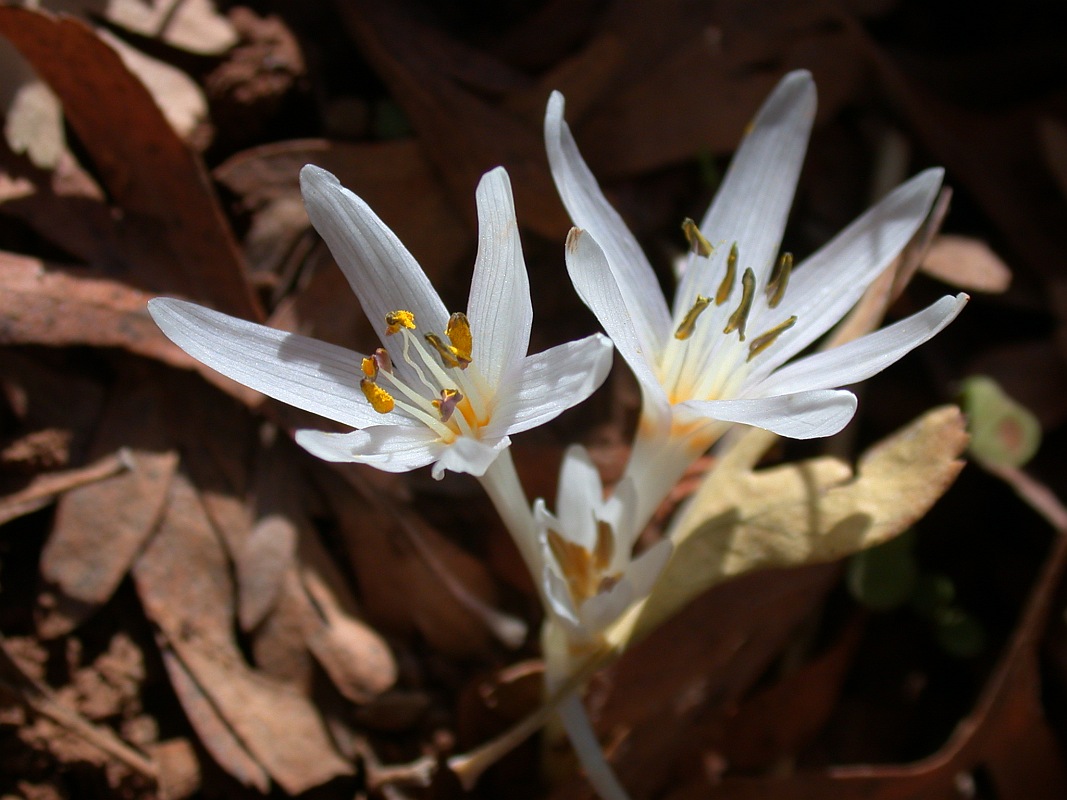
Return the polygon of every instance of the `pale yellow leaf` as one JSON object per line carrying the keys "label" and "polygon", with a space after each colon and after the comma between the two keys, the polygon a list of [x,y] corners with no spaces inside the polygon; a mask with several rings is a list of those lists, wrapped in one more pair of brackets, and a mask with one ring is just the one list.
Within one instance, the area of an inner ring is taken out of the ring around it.
{"label": "pale yellow leaf", "polygon": [[747,459],[726,459],[712,471],[674,527],[675,553],[650,597],[621,620],[609,636],[619,650],[654,628],[703,591],[728,579],[753,570],[801,565],[835,560],[891,539],[918,520],[947,489],[963,466],[958,458],[968,442],[961,412],[954,406],[934,409],[863,454],[854,473],[842,460],[826,457],[754,471],[746,466]]}

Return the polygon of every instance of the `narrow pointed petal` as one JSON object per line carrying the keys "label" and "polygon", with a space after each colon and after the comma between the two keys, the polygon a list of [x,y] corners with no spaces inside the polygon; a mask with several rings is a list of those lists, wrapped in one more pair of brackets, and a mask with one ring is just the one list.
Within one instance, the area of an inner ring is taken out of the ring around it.
{"label": "narrow pointed petal", "polygon": [[334,345],[238,319],[185,301],[157,297],[147,305],[153,319],[167,337],[194,358],[231,379],[282,402],[354,427],[380,424],[384,418],[372,409],[360,389],[360,354]]}
{"label": "narrow pointed petal", "polygon": [[854,415],[857,404],[855,396],[847,391],[821,390],[759,398],[709,401],[688,401],[676,407],[676,413],[696,419],[705,418],[750,425],[768,430],[785,437],[797,439],[821,438],[835,434],[845,427]]}
{"label": "narrow pointed petal", "polygon": [[673,543],[668,539],[663,539],[642,553],[631,563],[626,571],[625,578],[633,586],[636,597],[640,598],[648,595],[668,562],[673,552]]}
{"label": "narrow pointed petal", "polygon": [[360,302],[365,313],[379,335],[383,335],[385,315],[400,308],[413,312],[419,325],[426,330],[443,331],[449,315],[438,295],[418,264],[401,242],[361,198],[342,186],[334,174],[308,164],[301,170],[300,179],[303,198],[311,222],[325,241]]}
{"label": "narrow pointed petal", "polygon": [[612,350],[610,341],[599,333],[580,340],[566,343],[526,358],[512,383],[498,395],[499,403],[493,414],[492,422],[484,430],[484,436],[491,438],[502,435],[518,433],[548,422],[564,411],[583,401],[602,384],[610,369]]}
{"label": "narrow pointed petal", "polygon": [[474,341],[473,360],[488,385],[495,388],[527,353],[533,315],[528,277],[520,242],[510,182],[504,168],[497,168],[483,176],[477,190],[477,203],[479,222],[479,242],[468,306],[468,316]]}
{"label": "narrow pointed petal", "polygon": [[560,534],[591,551],[596,543],[595,511],[603,504],[603,489],[600,475],[587,450],[579,445],[573,445],[565,452],[560,471],[556,508],[561,527]]}
{"label": "narrow pointed petal", "polygon": [[564,205],[575,225],[590,232],[598,241],[617,280],[622,303],[633,320],[633,325],[640,347],[649,352],[659,352],[671,331],[670,314],[654,271],[637,242],[622,219],[605,198],[596,180],[580,154],[563,116],[565,98],[558,92],[553,92],[549,100],[545,120],[546,147],[552,175]]}
{"label": "narrow pointed petal", "polygon": [[798,392],[847,386],[866,379],[886,368],[920,345],[932,338],[956,318],[969,299],[965,294],[942,298],[924,310],[877,331],[833,349],[808,356],[778,370],[753,390],[761,394],[789,394]]}
{"label": "narrow pointed petal", "polygon": [[655,361],[660,351],[649,347],[637,330],[639,320],[631,315],[622,295],[620,286],[599,243],[590,232],[575,228],[568,236],[566,248],[566,265],[576,290],[583,301],[594,314],[639,381],[647,397],[658,405],[666,406],[666,397],[655,371]]}
{"label": "narrow pointed petal", "polygon": [[740,275],[747,266],[753,268],[758,286],[764,285],[779,248],[805,154],[816,109],[816,90],[810,72],[794,71],[785,76],[758,112],[747,135],[735,155],[713,202],[699,226],[703,234],[716,248],[709,263],[698,263],[686,273],[676,295],[675,322],[691,307],[698,293],[712,297],[725,269],[726,258],[733,242],[738,243]]}
{"label": "narrow pointed petal", "polygon": [[510,444],[510,440],[507,436],[495,441],[482,441],[464,437],[457,438],[454,442],[444,447],[442,452],[432,471],[432,476],[440,481],[445,470],[468,474],[478,477],[482,476],[493,462]]}
{"label": "narrow pointed petal", "polygon": [[444,446],[429,430],[420,426],[392,425],[378,425],[349,433],[331,433],[314,430],[298,430],[295,436],[296,442],[313,455],[326,461],[344,463],[350,462],[367,464],[388,472],[405,472],[430,464],[439,457]]}
{"label": "narrow pointed petal", "polygon": [[795,314],[799,320],[755,364],[754,375],[764,375],[802,350],[837,323],[856,303],[870,284],[896,258],[924,220],[940,188],[944,170],[930,169],[916,176],[893,191],[800,265],[794,272],[784,298],[777,310],[782,319]]}
{"label": "narrow pointed petal", "polygon": [[568,629],[576,633],[580,625],[577,612],[574,607],[569,588],[566,582],[552,567],[548,566],[552,561],[553,557],[545,546],[544,551],[544,568],[542,578],[544,594],[550,606],[550,610],[562,621],[567,624]]}

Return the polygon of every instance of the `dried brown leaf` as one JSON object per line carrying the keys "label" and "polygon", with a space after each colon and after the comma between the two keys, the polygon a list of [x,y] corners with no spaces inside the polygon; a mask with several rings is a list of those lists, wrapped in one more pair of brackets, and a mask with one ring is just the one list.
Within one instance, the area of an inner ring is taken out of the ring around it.
{"label": "dried brown leaf", "polygon": [[964,289],[987,293],[1000,293],[1007,290],[1011,282],[1011,269],[983,242],[969,237],[943,234],[937,237],[922,262],[922,271],[951,285]]}
{"label": "dried brown leaf", "polygon": [[33,479],[30,484],[16,492],[0,498],[0,525],[18,517],[40,509],[53,502],[59,495],[77,488],[111,477],[127,468],[130,459],[124,454],[113,454],[104,457],[84,467],[40,474]]}

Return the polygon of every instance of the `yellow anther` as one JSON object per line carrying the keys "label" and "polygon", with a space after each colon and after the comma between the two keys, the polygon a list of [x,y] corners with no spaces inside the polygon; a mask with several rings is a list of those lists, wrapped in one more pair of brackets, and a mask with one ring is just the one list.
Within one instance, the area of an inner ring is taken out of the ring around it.
{"label": "yellow anther", "polygon": [[766,292],[769,308],[776,308],[783,297],[786,290],[793,265],[793,255],[786,251],[780,257],[773,270],[766,288]]}
{"label": "yellow anther", "polygon": [[437,351],[445,367],[453,368],[457,367],[464,368],[470,363],[468,358],[466,360],[456,347],[446,344],[438,335],[431,333],[427,333],[424,337],[427,342]]}
{"label": "yellow anther", "polygon": [[386,315],[385,319],[386,325],[386,334],[391,335],[395,334],[402,328],[410,329],[412,330],[416,328],[414,313],[404,310],[396,310]]}
{"label": "yellow anther", "polygon": [[440,395],[440,399],[431,400],[433,406],[439,411],[442,422],[448,422],[455,410],[457,404],[463,400],[463,396],[457,389],[442,389]]}
{"label": "yellow anther", "polygon": [[687,217],[683,221],[681,226],[687,240],[690,251],[700,256],[707,257],[711,255],[713,249],[709,241],[704,237],[696,223],[692,219]]}
{"label": "yellow anther", "polygon": [[450,316],[445,332],[451,343],[461,369],[465,368],[471,362],[473,345],[470,326],[466,315],[461,312],[456,312]]}
{"label": "yellow anther", "polygon": [[373,381],[377,376],[379,370],[376,360],[371,356],[363,358],[361,362],[361,369],[366,378]]}
{"label": "yellow anther", "polygon": [[749,346],[749,353],[746,361],[750,361],[756,356],[770,347],[777,339],[781,334],[793,326],[797,322],[797,317],[793,315],[783,322],[753,339]]}
{"label": "yellow anther", "polygon": [[691,336],[695,326],[696,321],[699,316],[710,304],[710,299],[704,296],[698,294],[696,300],[679,325],[674,335],[676,339],[681,340],[687,339]]}
{"label": "yellow anther", "polygon": [[393,410],[395,404],[392,395],[378,384],[371,380],[364,378],[360,383],[362,391],[374,410],[381,414],[386,414]]}
{"label": "yellow anther", "polygon": [[715,302],[717,306],[721,306],[729,297],[732,291],[736,278],[738,255],[739,257],[736,241],[731,247],[727,260],[727,271],[716,293]]}
{"label": "yellow anther", "polygon": [[725,335],[737,330],[739,334],[739,341],[745,341],[745,328],[752,304],[755,290],[755,277],[751,268],[746,268],[742,278],[742,298],[739,306],[730,317],[723,331]]}

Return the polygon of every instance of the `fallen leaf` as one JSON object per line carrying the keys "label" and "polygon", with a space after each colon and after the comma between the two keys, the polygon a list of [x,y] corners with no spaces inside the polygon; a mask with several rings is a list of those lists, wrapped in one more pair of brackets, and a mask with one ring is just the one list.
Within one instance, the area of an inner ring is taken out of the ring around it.
{"label": "fallen leaf", "polygon": [[949,284],[964,289],[987,293],[1000,293],[1007,290],[1011,282],[1011,270],[984,242],[965,236],[943,234],[935,238],[921,265],[924,272]]}
{"label": "fallen leaf", "polygon": [[0,498],[0,525],[44,507],[55,500],[57,496],[74,489],[112,476],[127,468],[128,462],[123,454],[113,454],[102,458],[84,467],[66,470],[44,473],[36,477],[25,487],[16,492]]}
{"label": "fallen leaf", "polygon": [[108,0],[105,15],[108,20],[129,30],[150,38],[157,38],[168,44],[186,51],[203,55],[220,55],[236,43],[237,35],[231,23],[219,13],[211,0]]}

